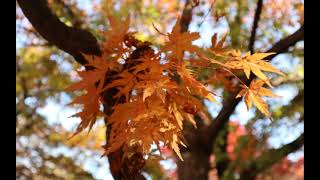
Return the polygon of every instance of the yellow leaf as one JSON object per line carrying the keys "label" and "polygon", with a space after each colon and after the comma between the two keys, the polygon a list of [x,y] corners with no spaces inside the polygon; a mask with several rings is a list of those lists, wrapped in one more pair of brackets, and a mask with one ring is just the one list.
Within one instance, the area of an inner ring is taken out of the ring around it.
{"label": "yellow leaf", "polygon": [[245,74],[248,79],[250,78],[250,66],[247,64],[243,64],[243,69]]}
{"label": "yellow leaf", "polygon": [[192,115],[190,114],[186,114],[186,119],[196,128],[197,128],[196,123]]}
{"label": "yellow leaf", "polygon": [[270,117],[271,116],[269,111],[268,110],[268,106],[266,102],[264,102],[262,98],[260,97],[262,96],[258,96],[254,95],[251,91],[250,93],[249,91],[248,96],[250,100],[250,102],[252,102],[262,113],[268,117]]}
{"label": "yellow leaf", "polygon": [[252,102],[250,96],[251,98],[250,94],[251,96],[250,90],[245,97],[245,101],[247,108],[248,112],[252,106]]}
{"label": "yellow leaf", "polygon": [[146,98],[150,96],[154,93],[155,89],[151,87],[152,88],[146,88],[143,92],[143,100],[144,102]]}
{"label": "yellow leaf", "polygon": [[266,116],[270,118],[271,115],[269,111],[268,110],[268,106],[266,102],[265,103],[261,96],[275,97],[279,97],[276,95],[271,91],[263,87],[263,86],[265,82],[262,80],[255,80],[251,82],[249,88],[243,86],[243,89],[238,93],[237,97],[241,97],[244,96],[245,101],[248,111],[251,107],[253,103],[257,108],[260,111]]}
{"label": "yellow leaf", "polygon": [[171,143],[171,148],[173,149],[180,159],[180,160],[184,161],[180,152],[180,150],[177,142],[179,142],[179,141],[176,134],[174,134],[173,137],[173,139]]}
{"label": "yellow leaf", "polygon": [[181,129],[183,129],[183,118],[177,107],[177,106],[174,102],[173,105],[173,110],[172,108],[175,117],[180,128]]}
{"label": "yellow leaf", "polygon": [[275,53],[256,53],[252,55],[251,56],[249,51],[244,57],[241,57],[241,53],[237,52],[234,52],[229,54],[233,56],[233,57],[228,60],[224,65],[229,68],[234,69],[242,69],[249,80],[250,76],[251,71],[259,78],[263,80],[271,87],[272,87],[270,83],[268,77],[261,71],[273,72],[282,75],[284,74],[282,73],[270,64],[270,63],[263,60],[265,58]]}
{"label": "yellow leaf", "polygon": [[193,32],[192,33],[188,32],[181,32],[180,20],[179,18],[176,22],[175,26],[173,28],[172,32],[168,34],[169,40],[165,44],[162,50],[165,51],[172,51],[172,60],[178,63],[180,63],[183,57],[183,55],[184,51],[188,51],[191,53],[195,52],[199,52],[199,48],[197,46],[193,45],[192,46],[192,41],[196,40],[196,39],[200,38],[200,37],[199,33]]}
{"label": "yellow leaf", "polygon": [[264,59],[264,58],[274,54],[276,53],[272,52],[270,53],[256,53],[250,56],[250,54],[246,54],[249,55],[247,57],[249,61],[258,61]]}
{"label": "yellow leaf", "polygon": [[212,93],[208,93],[207,96],[204,97],[209,100],[209,101],[214,103],[218,105],[221,105],[221,103],[220,103],[213,97]]}
{"label": "yellow leaf", "polygon": [[221,56],[225,54],[226,52],[227,54],[227,51],[225,47],[223,47],[224,42],[226,38],[226,36],[225,36],[219,41],[217,41],[217,34],[214,34],[211,39],[211,44],[212,42],[211,48],[210,46],[209,51],[219,56]]}
{"label": "yellow leaf", "polygon": [[236,98],[237,98],[241,97],[245,95],[246,92],[247,94],[247,90],[248,89],[244,88],[237,94]]}
{"label": "yellow leaf", "polygon": [[260,95],[262,96],[275,97],[279,97],[279,96],[275,94],[270,90],[263,87],[262,87],[258,90],[257,90]]}

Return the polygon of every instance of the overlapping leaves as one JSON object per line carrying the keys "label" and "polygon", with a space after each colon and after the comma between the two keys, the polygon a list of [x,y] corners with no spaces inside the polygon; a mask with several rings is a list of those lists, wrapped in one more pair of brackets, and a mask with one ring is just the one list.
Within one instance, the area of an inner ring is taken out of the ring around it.
{"label": "overlapping leaves", "polygon": [[[271,53],[258,53],[252,55],[248,53],[243,57],[239,51],[230,51],[223,46],[225,38],[218,42],[216,34],[212,38],[212,46],[209,51],[219,57],[223,57],[226,61],[219,61],[205,56],[192,42],[200,37],[198,33],[182,32],[179,19],[173,28],[172,32],[167,34],[168,40],[156,53],[150,47],[135,39],[132,32],[128,32],[130,20],[120,21],[108,14],[111,27],[104,35],[106,36],[101,48],[103,53],[101,57],[85,56],[88,62],[87,66],[92,66],[92,70],[78,72],[82,80],[67,89],[71,91],[83,90],[87,92],[76,98],[71,104],[82,104],[82,111],[75,115],[82,119],[76,133],[93,125],[99,115],[106,116],[109,129],[108,142],[105,147],[105,155],[120,149],[129,154],[130,147],[139,146],[142,153],[149,155],[152,143],[159,148],[164,145],[170,147],[182,159],[178,145],[186,146],[182,134],[183,124],[187,121],[197,127],[193,116],[202,112],[202,99],[206,98],[211,101],[215,101],[213,92],[209,91],[207,87],[197,79],[194,75],[192,66],[196,64],[197,68],[208,68],[209,64],[214,64],[237,78],[232,71],[243,70],[248,79],[251,72],[262,80],[252,82],[249,88],[244,85],[238,96],[244,96],[249,109],[253,103],[261,112],[270,117],[267,105],[263,100],[262,96],[276,97],[271,91],[263,87],[264,83],[270,84],[268,78],[262,71],[281,73],[268,63],[262,60]],[[113,107],[103,107],[113,109],[112,114],[108,116],[100,111],[100,106],[103,102],[103,96],[111,96],[115,102]],[[196,63],[186,56],[184,52],[193,53],[199,57]],[[117,72],[109,83],[105,83],[110,71]],[[105,93],[113,89],[117,91],[113,95]],[[224,73],[223,77],[227,77]]]}

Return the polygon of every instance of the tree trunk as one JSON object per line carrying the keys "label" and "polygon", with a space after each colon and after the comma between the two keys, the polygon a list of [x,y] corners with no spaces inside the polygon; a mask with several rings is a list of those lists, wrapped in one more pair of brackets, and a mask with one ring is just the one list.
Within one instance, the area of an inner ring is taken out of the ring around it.
{"label": "tree trunk", "polygon": [[[111,173],[115,180],[143,180],[146,178],[140,173],[145,164],[145,160],[142,153],[138,151],[133,153],[132,157],[125,157],[123,152],[121,148],[116,151],[109,154],[108,157]],[[149,43],[143,43],[136,40],[138,44],[133,44],[136,48],[129,58],[126,59],[126,65],[124,66],[124,70],[128,70],[140,62],[139,59],[142,56],[147,53],[154,53],[154,51],[149,47]],[[113,113],[113,107],[117,101],[119,103],[124,103],[125,97],[123,96],[118,99],[113,98],[119,91],[116,87],[109,89],[103,93],[103,105],[105,114],[110,115]],[[113,81],[118,72],[111,72],[106,75],[106,79],[105,84],[106,85]],[[106,138],[106,144],[108,143],[109,135],[112,128],[112,124],[107,125]],[[105,117],[105,123],[107,124],[108,119]]]}
{"label": "tree trunk", "polygon": [[208,173],[211,168],[209,161],[211,152],[211,148],[206,141],[205,135],[203,129],[204,130],[206,126],[203,120],[198,116],[194,116],[197,123],[197,128],[193,127],[189,122],[184,125],[183,133],[187,144],[187,148],[181,147],[181,151],[184,161],[177,160],[178,172],[178,176],[179,180],[188,180],[192,179],[197,180],[208,180]]}
{"label": "tree trunk", "polygon": [[179,160],[177,163],[178,167],[178,174],[179,180],[191,180],[189,179],[198,180],[207,180],[208,178],[208,173],[210,169],[209,159],[210,155],[208,153],[200,151],[196,152],[187,151],[183,153],[184,161]]}

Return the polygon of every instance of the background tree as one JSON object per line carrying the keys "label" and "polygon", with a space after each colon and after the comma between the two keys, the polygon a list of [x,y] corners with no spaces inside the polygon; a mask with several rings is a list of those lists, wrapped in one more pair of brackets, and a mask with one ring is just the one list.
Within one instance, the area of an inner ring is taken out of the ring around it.
{"label": "background tree", "polygon": [[[244,179],[265,178],[269,176],[285,178],[303,178],[297,172],[289,169],[303,167],[300,160],[295,163],[287,159],[288,154],[302,149],[304,139],[303,130],[304,117],[303,112],[303,41],[304,34],[303,17],[303,1],[294,0],[288,1],[199,1],[162,1],[158,3],[151,1],[109,1],[117,11],[111,12],[120,17],[130,14],[132,21],[131,27],[139,32],[138,37],[142,40],[147,40],[155,44],[161,44],[165,40],[154,27],[161,32],[169,32],[176,19],[177,15],[181,15],[182,30],[199,31],[203,38],[197,43],[205,47],[209,45],[209,37],[215,32],[221,33],[228,32],[227,43],[230,47],[259,52],[275,52],[273,64],[285,72],[286,76],[277,78],[271,83],[279,87],[274,90],[285,96],[280,99],[269,100],[274,120],[272,123],[258,112],[252,111],[243,115],[243,105],[240,100],[234,98],[237,93],[229,93],[223,90],[231,84],[213,84],[218,77],[209,76],[213,72],[207,71],[198,72],[200,79],[220,91],[223,97],[222,108],[205,101],[210,119],[197,119],[198,128],[185,124],[184,133],[189,146],[182,150],[183,162],[175,158],[167,149],[162,150],[168,155],[168,160],[164,161],[153,159],[148,160],[143,171],[154,179],[173,178],[175,173],[178,179],[205,179],[219,177],[223,179]],[[93,176],[83,170],[85,162],[92,160],[102,154],[100,147],[105,140],[103,123],[97,124],[89,135],[81,135],[68,142],[65,137],[73,132],[64,127],[48,121],[40,111],[53,102],[66,104],[74,94],[62,93],[64,88],[74,80],[74,70],[86,61],[80,52],[98,55],[100,54],[97,41],[102,38],[97,31],[109,28],[106,22],[106,1],[95,1],[86,3],[75,1],[47,1],[32,0],[28,1],[18,0],[18,4],[32,25],[28,24],[17,5],[17,83],[17,121],[17,177],[75,179],[79,177],[93,178]],[[176,164],[177,168],[164,169],[159,162],[167,166]],[[277,167],[282,165],[287,167],[281,173]],[[232,135],[240,128],[243,132],[238,135]],[[65,151],[73,153],[67,157]],[[74,63],[74,59],[80,64]]]}

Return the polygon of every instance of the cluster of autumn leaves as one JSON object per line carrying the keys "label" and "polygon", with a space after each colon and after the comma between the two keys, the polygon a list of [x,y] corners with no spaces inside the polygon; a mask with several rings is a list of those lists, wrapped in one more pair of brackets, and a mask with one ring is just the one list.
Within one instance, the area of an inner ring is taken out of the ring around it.
{"label": "cluster of autumn leaves", "polygon": [[[102,56],[84,55],[88,63],[86,65],[90,70],[79,71],[80,81],[69,87],[67,91],[86,91],[80,96],[76,97],[71,104],[82,104],[82,110],[73,116],[82,118],[76,134],[88,127],[92,128],[98,116],[106,117],[108,125],[108,141],[105,147],[105,155],[120,149],[129,154],[132,147],[146,155],[150,153],[151,145],[162,146],[167,146],[174,150],[178,156],[182,159],[179,149],[179,144],[186,147],[182,134],[184,121],[188,121],[196,127],[195,116],[202,112],[203,98],[214,101],[215,94],[196,78],[193,68],[202,68],[215,67],[236,78],[242,89],[239,93],[238,97],[244,96],[248,110],[253,103],[265,116],[270,117],[267,104],[263,101],[262,96],[276,97],[271,91],[262,86],[266,84],[271,86],[268,77],[261,71],[267,71],[282,74],[263,59],[273,53],[260,53],[252,54],[248,53],[244,55],[239,51],[229,50],[223,46],[224,38],[218,42],[216,34],[212,38],[212,45],[208,50],[210,54],[206,54],[198,47],[191,43],[200,37],[197,32],[181,32],[180,21],[177,21],[171,33],[166,34],[168,39],[162,47],[154,49],[149,43],[138,41],[134,36],[134,32],[129,32],[130,19],[118,20],[109,14],[110,29],[104,32],[105,40],[101,46]],[[251,72],[257,76],[259,80],[252,81],[248,88],[233,72],[240,71],[244,72],[248,79]],[[115,103],[112,107],[106,107],[105,96],[112,96]],[[102,104],[106,108],[112,108],[112,114],[104,113],[101,108]],[[194,58],[187,57],[184,52],[189,52]],[[113,95],[109,94],[111,89],[115,90]]]}

